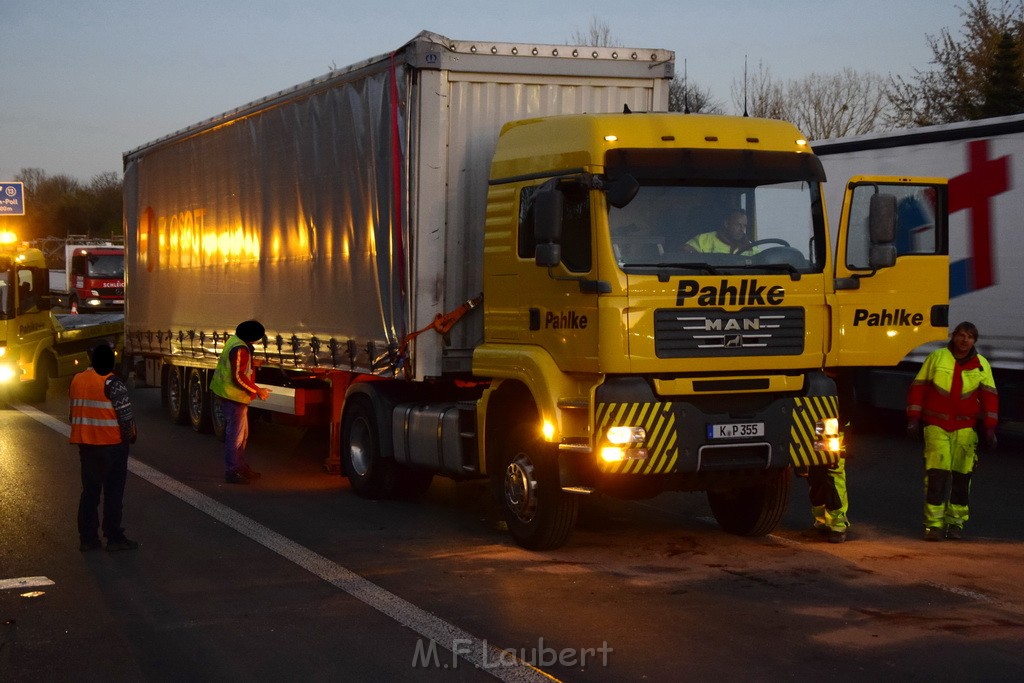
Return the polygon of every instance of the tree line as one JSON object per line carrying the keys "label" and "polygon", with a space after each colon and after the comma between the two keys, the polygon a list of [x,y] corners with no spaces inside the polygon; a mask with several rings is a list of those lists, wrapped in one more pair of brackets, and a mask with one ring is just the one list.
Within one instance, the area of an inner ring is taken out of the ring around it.
{"label": "tree line", "polygon": [[40,241],[50,237],[64,238],[68,235],[82,235],[94,238],[120,237],[122,233],[122,181],[118,173],[112,172],[100,173],[85,184],[65,174],[50,175],[38,168],[26,168],[16,175],[15,180],[24,183],[25,215],[0,217],[0,229],[14,232],[23,241]]}
{"label": "tree line", "polygon": [[[761,60],[741,79],[733,80],[731,94],[735,113],[792,121],[810,140],[823,140],[880,131],[1024,113],[1024,0],[970,0],[959,9],[964,22],[958,36],[948,29],[925,37],[932,53],[931,68],[916,70],[909,76],[876,74],[847,68],[835,73],[812,73],[802,78],[780,81],[773,76],[769,66]],[[84,184],[66,175],[49,176],[42,169],[24,168],[14,179],[24,183],[27,215],[0,217],[0,230],[13,230],[24,240],[40,240],[51,236],[82,235],[99,238],[122,235],[122,180],[115,172],[101,173]],[[709,88],[688,82],[678,74],[669,87],[669,111],[725,114],[725,103],[714,99]],[[588,31],[573,33],[571,43],[606,47],[619,46],[609,26],[594,17]]]}
{"label": "tree line", "polygon": [[[777,80],[765,62],[760,60],[743,78],[732,81],[731,94],[734,113],[787,120],[795,124],[810,140],[822,140],[890,130],[1024,113],[1024,63],[1021,58],[1024,41],[1024,0],[969,0],[965,6],[957,6],[964,21],[958,37],[948,29],[926,37],[932,56],[931,69],[916,69],[908,76],[879,74],[846,68],[836,73],[812,73],[800,79]],[[678,74],[670,85],[669,110],[716,114],[726,113],[725,104],[712,96],[709,88],[687,82]],[[601,46],[619,46],[608,26],[594,17],[588,31],[574,33],[572,41]]]}

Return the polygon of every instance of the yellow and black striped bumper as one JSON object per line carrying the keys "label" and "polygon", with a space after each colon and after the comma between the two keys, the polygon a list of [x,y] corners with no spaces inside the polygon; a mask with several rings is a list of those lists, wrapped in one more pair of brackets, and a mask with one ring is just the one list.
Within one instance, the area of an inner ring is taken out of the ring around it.
{"label": "yellow and black striped bumper", "polygon": [[[776,399],[769,408],[742,420],[704,413],[688,403],[659,401],[643,402],[597,403],[596,412],[596,432],[598,440],[611,426],[642,426],[646,433],[646,458],[598,464],[599,470],[606,474],[637,475],[652,475],[702,471],[708,458],[701,456],[710,448],[759,450],[764,455],[765,467],[782,467],[788,464],[800,467],[835,463],[839,455],[814,450],[816,421],[838,417],[838,400],[836,396],[792,397]],[[723,444],[709,442],[707,436],[708,424],[725,421],[765,423],[765,436]]]}

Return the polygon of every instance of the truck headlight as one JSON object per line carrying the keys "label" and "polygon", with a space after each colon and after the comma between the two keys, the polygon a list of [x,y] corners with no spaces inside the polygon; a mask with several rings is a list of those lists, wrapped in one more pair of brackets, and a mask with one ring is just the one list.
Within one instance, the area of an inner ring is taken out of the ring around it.
{"label": "truck headlight", "polygon": [[839,429],[839,422],[838,418],[828,418],[816,421],[815,428],[815,433],[814,450],[821,451],[832,453],[840,453],[844,449],[843,436]]}
{"label": "truck headlight", "polygon": [[0,364],[0,384],[6,384],[13,381],[18,375],[14,366],[7,364]]}
{"label": "truck headlight", "polygon": [[646,431],[643,427],[631,426],[613,426],[608,428],[605,434],[605,442],[600,451],[601,458],[606,462],[618,462],[624,460],[639,460],[647,458],[647,451],[645,447]]}

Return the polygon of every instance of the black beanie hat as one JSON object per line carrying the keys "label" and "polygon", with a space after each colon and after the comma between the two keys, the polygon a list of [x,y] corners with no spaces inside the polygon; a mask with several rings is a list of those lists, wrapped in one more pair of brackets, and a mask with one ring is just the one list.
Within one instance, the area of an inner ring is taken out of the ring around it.
{"label": "black beanie hat", "polygon": [[109,374],[113,369],[115,365],[115,355],[113,350],[107,343],[101,343],[92,350],[91,357],[91,364],[93,368],[98,374],[103,375]]}
{"label": "black beanie hat", "polygon": [[255,320],[248,320],[239,324],[236,328],[235,335],[243,341],[251,343],[261,340],[265,334],[265,328],[261,323]]}

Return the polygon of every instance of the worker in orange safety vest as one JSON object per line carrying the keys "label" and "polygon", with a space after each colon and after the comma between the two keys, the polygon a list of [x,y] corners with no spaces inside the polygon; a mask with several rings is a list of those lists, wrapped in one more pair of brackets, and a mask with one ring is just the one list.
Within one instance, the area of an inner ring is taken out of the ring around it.
{"label": "worker in orange safety vest", "polygon": [[131,550],[138,548],[138,544],[125,536],[122,526],[123,497],[126,481],[129,444],[136,442],[137,430],[126,385],[114,372],[115,354],[109,345],[102,343],[91,351],[91,367],[76,375],[70,384],[70,443],[78,445],[81,465],[82,492],[80,497],[77,520],[81,551],[86,552],[100,549],[98,508],[102,495],[103,507],[102,527],[108,551]]}
{"label": "worker in orange safety vest", "polygon": [[907,433],[914,439],[921,434],[923,421],[925,479],[924,538],[930,541],[962,538],[963,527],[969,518],[969,496],[971,479],[977,460],[977,423],[981,421],[987,447],[993,450],[997,446],[995,429],[998,423],[998,395],[989,362],[974,349],[979,333],[974,323],[964,321],[955,327],[948,345],[929,354],[910,387],[907,402]]}

